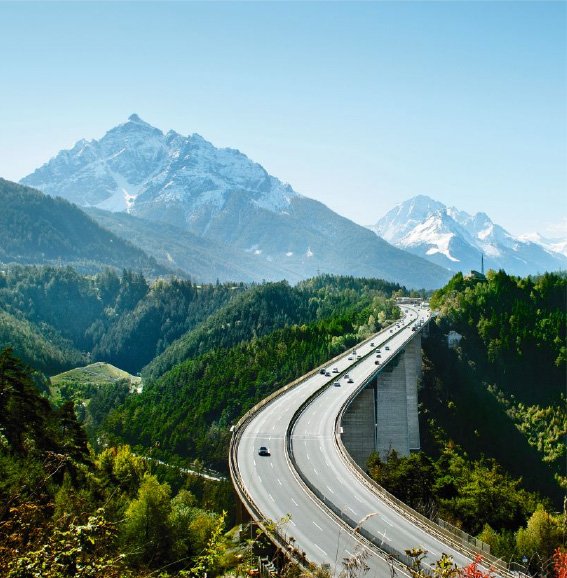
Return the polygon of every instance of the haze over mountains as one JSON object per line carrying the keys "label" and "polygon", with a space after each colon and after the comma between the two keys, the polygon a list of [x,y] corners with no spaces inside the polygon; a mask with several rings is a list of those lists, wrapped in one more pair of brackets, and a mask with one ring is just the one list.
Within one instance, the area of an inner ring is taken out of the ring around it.
{"label": "haze over mountains", "polygon": [[484,269],[504,269],[510,274],[522,276],[550,271],[558,271],[567,267],[567,257],[558,252],[559,244],[547,247],[525,238],[514,237],[500,226],[496,224],[484,213],[480,212],[473,215],[445,205],[426,196],[420,195],[406,201],[395,207],[370,228],[378,235],[394,245],[423,257],[454,272],[460,271],[481,270],[482,255],[484,255]]}
{"label": "haze over mountains", "polygon": [[[80,141],[70,150],[64,151],[21,181],[50,195],[61,196],[84,207],[95,207],[116,212],[125,212],[148,221],[164,223],[255,260],[257,279],[279,277],[294,281],[323,272],[385,278],[413,287],[439,287],[451,276],[447,270],[392,246],[368,230],[338,215],[322,204],[299,194],[235,149],[218,149],[197,134],[185,137],[173,131],[165,134],[134,115],[126,122],[112,129],[100,140]],[[177,267],[175,256],[152,252],[152,256]],[[144,248],[154,246],[149,240]]]}

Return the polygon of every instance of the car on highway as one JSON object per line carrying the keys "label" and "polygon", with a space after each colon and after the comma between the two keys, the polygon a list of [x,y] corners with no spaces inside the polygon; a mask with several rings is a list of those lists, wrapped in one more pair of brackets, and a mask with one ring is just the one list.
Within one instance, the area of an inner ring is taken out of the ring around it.
{"label": "car on highway", "polygon": [[259,455],[262,456],[270,456],[270,452],[267,446],[260,446],[258,452]]}
{"label": "car on highway", "polygon": [[379,360],[375,360],[375,365],[380,365],[380,361]]}
{"label": "car on highway", "polygon": [[326,369],[324,368],[322,369],[321,369],[319,373],[323,375],[327,374],[326,373]]}
{"label": "car on highway", "polygon": [[332,374],[328,371],[326,371],[325,375],[326,377],[330,377],[331,375]]}
{"label": "car on highway", "polygon": [[354,383],[354,380],[353,379],[349,377],[347,381],[347,383]]}
{"label": "car on highway", "polygon": [[371,342],[370,345],[372,347],[374,347],[375,343],[374,345],[374,342]]}
{"label": "car on highway", "polygon": [[335,381],[334,384],[335,387],[340,387],[341,385],[342,384],[338,381]]}
{"label": "car on highway", "polygon": [[390,349],[390,347],[389,346],[385,346],[385,350],[389,351]]}
{"label": "car on highway", "polygon": [[349,355],[348,358],[348,360],[352,360],[355,358],[351,355]]}
{"label": "car on highway", "polygon": [[334,367],[332,371],[332,373],[339,373],[339,371],[337,367]]}

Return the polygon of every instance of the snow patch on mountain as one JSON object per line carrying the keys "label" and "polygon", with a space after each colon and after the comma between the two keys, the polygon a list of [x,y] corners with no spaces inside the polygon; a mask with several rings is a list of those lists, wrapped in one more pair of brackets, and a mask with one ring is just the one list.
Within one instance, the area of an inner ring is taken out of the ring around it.
{"label": "snow patch on mountain", "polygon": [[567,257],[567,239],[553,239],[547,238],[543,236],[537,232],[525,234],[520,236],[519,239],[523,241],[527,241],[538,244],[545,248],[547,250],[553,252],[559,253]]}

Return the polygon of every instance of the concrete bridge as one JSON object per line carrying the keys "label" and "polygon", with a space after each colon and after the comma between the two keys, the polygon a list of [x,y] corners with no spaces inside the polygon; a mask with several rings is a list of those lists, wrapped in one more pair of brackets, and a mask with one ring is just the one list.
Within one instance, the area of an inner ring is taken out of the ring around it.
{"label": "concrete bridge", "polygon": [[[446,552],[461,566],[468,564],[478,551],[477,544],[454,534],[422,516],[392,496],[366,476],[364,468],[368,455],[376,449],[384,457],[391,448],[403,455],[420,448],[417,390],[421,369],[421,340],[430,318],[429,309],[412,304],[401,306],[404,318],[358,345],[355,352],[346,352],[271,395],[249,411],[234,428],[229,460],[231,475],[241,500],[253,519],[262,526],[264,520],[288,520],[270,533],[274,543],[302,564],[314,563],[327,566],[333,575],[340,575],[344,558],[363,554],[372,576],[389,578],[394,568],[397,574],[410,576],[407,566],[411,561],[404,552],[417,546],[426,550],[424,565],[432,565]],[[485,554],[500,576],[511,576],[504,565]]]}

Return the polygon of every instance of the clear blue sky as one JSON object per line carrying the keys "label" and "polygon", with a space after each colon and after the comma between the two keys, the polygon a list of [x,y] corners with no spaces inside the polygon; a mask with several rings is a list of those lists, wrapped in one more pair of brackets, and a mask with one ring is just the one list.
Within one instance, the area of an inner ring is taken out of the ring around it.
{"label": "clear blue sky", "polygon": [[197,132],[218,146],[236,147],[303,194],[319,200],[362,225],[373,223],[394,205],[416,194],[425,194],[469,212],[483,211],[514,234],[537,230],[547,234],[567,218],[567,4],[563,2],[342,2],[155,2],[39,2],[0,2],[0,176],[16,181],[80,138],[97,138],[135,112],[156,127],[186,134]]}

